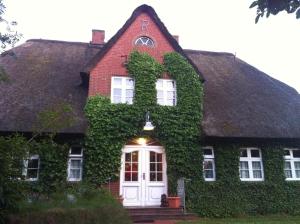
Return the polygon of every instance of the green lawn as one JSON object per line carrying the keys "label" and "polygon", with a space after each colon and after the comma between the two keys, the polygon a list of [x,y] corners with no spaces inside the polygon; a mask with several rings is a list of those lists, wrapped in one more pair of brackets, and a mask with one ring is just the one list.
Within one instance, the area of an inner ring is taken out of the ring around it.
{"label": "green lawn", "polygon": [[278,215],[273,215],[271,216],[260,216],[252,217],[232,218],[216,219],[200,218],[199,220],[195,221],[187,221],[177,223],[179,224],[300,224],[300,216],[296,216]]}

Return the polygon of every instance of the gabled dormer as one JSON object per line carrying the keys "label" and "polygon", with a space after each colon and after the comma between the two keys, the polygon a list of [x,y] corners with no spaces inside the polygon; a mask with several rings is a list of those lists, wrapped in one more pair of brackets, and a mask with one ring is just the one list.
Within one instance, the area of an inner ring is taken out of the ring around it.
{"label": "gabled dormer", "polygon": [[[158,17],[153,8],[147,5],[142,5],[135,9],[133,13],[123,26],[104,46],[101,50],[85,67],[83,73],[84,74],[89,77],[89,96],[100,94],[106,96],[110,96],[113,77],[126,77],[128,76],[126,68],[127,56],[134,50],[148,53],[158,61],[162,62],[162,58],[165,53],[176,51],[188,59],[193,66],[193,63],[186,56],[184,52],[178,43],[178,38],[171,35]],[[194,68],[198,71],[195,65]]]}

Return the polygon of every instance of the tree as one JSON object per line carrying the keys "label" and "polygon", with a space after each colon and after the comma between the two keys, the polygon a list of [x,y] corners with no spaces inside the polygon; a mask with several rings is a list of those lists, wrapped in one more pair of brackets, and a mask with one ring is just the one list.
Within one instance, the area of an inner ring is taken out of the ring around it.
{"label": "tree", "polygon": [[271,15],[269,14],[276,15],[281,11],[285,11],[290,14],[292,13],[296,13],[296,18],[299,19],[300,17],[300,0],[256,0],[250,5],[250,9],[256,7],[257,11],[257,15],[255,19],[255,23],[257,23],[258,22],[260,18],[266,16],[267,18]]}
{"label": "tree", "polygon": [[0,39],[2,51],[8,46],[12,46],[12,47],[19,41],[22,36],[23,35],[19,33],[13,29],[17,24],[17,22],[15,21],[8,21],[8,20],[4,18],[4,15],[6,8],[3,2],[3,0],[0,0]]}

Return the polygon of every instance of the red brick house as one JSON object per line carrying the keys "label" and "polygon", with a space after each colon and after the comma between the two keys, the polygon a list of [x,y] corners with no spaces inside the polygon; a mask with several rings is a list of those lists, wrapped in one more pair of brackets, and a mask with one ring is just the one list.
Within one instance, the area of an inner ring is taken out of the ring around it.
{"label": "red brick house", "polygon": [[[151,6],[143,5],[136,9],[124,25],[109,41],[105,43],[105,32],[101,30],[93,30],[91,43],[82,43],[35,39],[27,42],[2,54],[0,61],[11,81],[10,83],[0,83],[0,132],[4,135],[20,132],[26,134],[32,133],[37,114],[45,108],[50,108],[58,102],[66,102],[72,105],[76,122],[73,126],[60,131],[59,135],[64,138],[79,139],[85,137],[87,122],[83,110],[88,97],[98,95],[110,97],[112,103],[131,103],[134,96],[134,83],[126,71],[127,56],[134,50],[146,52],[162,63],[162,56],[168,52],[177,52],[186,58],[197,72],[204,86],[204,108],[202,125],[203,135],[198,137],[203,142],[204,154],[204,181],[213,182],[218,180],[215,148],[223,144],[241,144],[241,152],[239,169],[240,181],[262,182],[269,178],[264,173],[262,148],[266,145],[280,144],[285,152],[285,168],[282,172],[288,180],[300,181],[300,168],[300,96],[294,89],[262,72],[231,54],[182,49],[179,44],[177,35],[172,37]],[[160,195],[168,192],[166,154],[161,144],[141,145],[129,143],[122,148],[122,166],[120,172],[120,180],[110,184],[115,192],[123,196],[125,206],[147,206],[160,205]],[[176,83],[166,75],[157,81],[157,103],[161,105],[176,106]],[[68,181],[80,181],[82,177],[82,162],[84,162],[84,150],[74,147],[70,152],[68,174]],[[131,171],[130,177],[125,175],[125,165],[139,166],[138,172]],[[148,166],[151,162],[156,164],[155,181],[151,180],[150,171]],[[38,176],[31,178],[37,180]]]}

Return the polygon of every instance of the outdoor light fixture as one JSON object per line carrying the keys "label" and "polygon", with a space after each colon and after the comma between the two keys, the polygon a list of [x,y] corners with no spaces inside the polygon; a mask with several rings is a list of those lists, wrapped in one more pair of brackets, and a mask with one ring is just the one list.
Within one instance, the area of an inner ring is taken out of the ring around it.
{"label": "outdoor light fixture", "polygon": [[153,126],[152,122],[150,120],[150,113],[149,110],[146,114],[146,122],[144,128],[143,126],[143,130],[148,131],[150,131],[154,129],[156,127],[154,126]]}
{"label": "outdoor light fixture", "polygon": [[147,143],[147,139],[142,137],[141,137],[137,139],[137,143],[140,145],[145,146]]}

